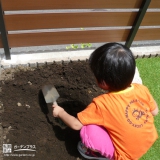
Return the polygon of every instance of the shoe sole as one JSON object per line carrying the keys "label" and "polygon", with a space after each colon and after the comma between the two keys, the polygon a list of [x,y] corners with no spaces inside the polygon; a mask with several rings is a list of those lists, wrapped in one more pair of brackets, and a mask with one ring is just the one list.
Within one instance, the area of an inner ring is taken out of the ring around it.
{"label": "shoe sole", "polygon": [[77,146],[77,148],[79,152],[84,158],[89,159],[102,160],[110,160],[107,158],[95,157],[91,157],[84,154],[82,149],[81,146],[81,142],[79,142]]}

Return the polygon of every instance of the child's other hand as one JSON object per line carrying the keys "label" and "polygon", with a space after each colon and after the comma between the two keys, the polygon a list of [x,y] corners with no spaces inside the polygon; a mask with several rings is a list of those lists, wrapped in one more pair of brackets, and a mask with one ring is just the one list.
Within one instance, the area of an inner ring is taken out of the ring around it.
{"label": "child's other hand", "polygon": [[53,104],[52,109],[53,107],[53,116],[55,117],[59,117],[59,113],[62,111],[64,111],[64,109],[56,104]]}

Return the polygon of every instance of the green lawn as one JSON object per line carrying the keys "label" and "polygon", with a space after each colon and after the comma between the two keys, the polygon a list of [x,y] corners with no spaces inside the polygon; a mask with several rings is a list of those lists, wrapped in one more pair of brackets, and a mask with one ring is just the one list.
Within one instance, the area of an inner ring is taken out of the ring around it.
{"label": "green lawn", "polygon": [[[144,85],[148,87],[150,91],[157,103],[159,107],[159,111],[160,109],[160,57],[155,57],[157,58],[140,58],[136,59],[136,63],[142,79]],[[140,160],[160,160],[160,137],[150,149]],[[155,123],[158,133],[159,137],[160,135],[160,111],[159,113],[156,117],[155,115]]]}

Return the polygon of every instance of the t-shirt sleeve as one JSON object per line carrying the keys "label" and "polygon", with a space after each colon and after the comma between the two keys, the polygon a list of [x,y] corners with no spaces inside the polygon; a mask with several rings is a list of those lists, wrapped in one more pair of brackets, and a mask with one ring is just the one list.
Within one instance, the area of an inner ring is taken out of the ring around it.
{"label": "t-shirt sleeve", "polygon": [[101,112],[102,112],[98,104],[93,100],[93,102],[88,105],[86,109],[81,112],[78,113],[77,116],[80,121],[83,125],[94,124],[98,125],[102,124],[103,120],[103,117]]}

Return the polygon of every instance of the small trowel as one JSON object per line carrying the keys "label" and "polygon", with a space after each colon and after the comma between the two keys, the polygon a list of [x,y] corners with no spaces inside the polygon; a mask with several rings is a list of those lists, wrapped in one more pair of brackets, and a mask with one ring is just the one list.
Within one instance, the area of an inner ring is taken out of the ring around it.
{"label": "small trowel", "polygon": [[44,98],[46,102],[46,103],[50,103],[57,104],[56,100],[57,102],[57,100],[60,96],[57,90],[54,85],[44,85],[42,88],[42,92],[44,96]]}
{"label": "small trowel", "polygon": [[[60,96],[54,85],[46,85],[42,87],[42,91],[44,98],[46,102],[46,103],[50,103],[57,104],[56,100],[60,97]],[[63,126],[67,126],[58,118],[57,120],[60,125]],[[48,119],[49,117],[48,116],[50,115],[47,115]],[[49,111],[49,113],[53,113],[51,112]],[[49,109],[50,111],[50,108]]]}

